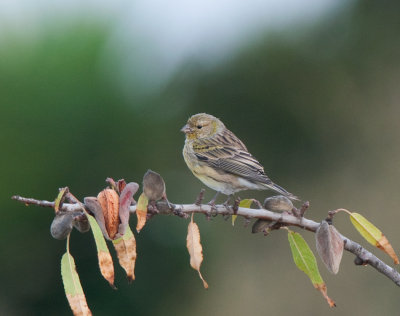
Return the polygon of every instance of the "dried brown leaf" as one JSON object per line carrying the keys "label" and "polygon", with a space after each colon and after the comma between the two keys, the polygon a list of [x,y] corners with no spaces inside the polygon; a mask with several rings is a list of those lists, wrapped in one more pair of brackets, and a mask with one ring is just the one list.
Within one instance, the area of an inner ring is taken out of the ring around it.
{"label": "dried brown leaf", "polygon": [[105,222],[105,226],[109,236],[112,239],[114,239],[118,231],[119,226],[120,222],[119,215],[119,197],[116,191],[111,189],[105,189],[98,194],[97,198],[102,208]]}
{"label": "dried brown leaf", "polygon": [[65,198],[65,196],[69,191],[68,187],[64,187],[59,189],[59,193],[54,202],[54,208],[56,213],[57,213],[62,205],[63,202]]}
{"label": "dried brown leaf", "polygon": [[395,264],[399,264],[399,260],[393,248],[389,242],[385,235],[382,234],[382,236],[380,240],[378,240],[377,245],[377,247],[387,253],[393,260]]}
{"label": "dried brown leaf", "polygon": [[108,281],[111,286],[111,287],[115,288],[114,283],[114,268],[112,258],[109,252],[99,251],[98,253],[98,257],[99,265],[101,273],[106,280]]}
{"label": "dried brown leaf", "polygon": [[325,283],[321,284],[314,284],[315,288],[319,291],[321,292],[321,293],[324,297],[331,308],[334,307],[336,307],[336,303],[327,295],[327,288],[325,284]]}
{"label": "dried brown leaf", "polygon": [[118,239],[112,241],[118,257],[119,263],[126,273],[129,281],[133,281],[135,278],[134,270],[135,268],[135,264],[137,256],[136,249],[136,240],[131,230],[128,225],[124,236]]}
{"label": "dried brown leaf", "polygon": [[77,316],[88,316],[92,315],[92,314],[87,304],[86,299],[84,294],[70,295],[72,294],[66,294],[68,301],[74,315]]}
{"label": "dried brown leaf", "polygon": [[317,230],[315,235],[316,239],[316,245],[317,251],[321,259],[329,271],[334,274],[338,273],[343,253],[344,246],[344,242],[339,233],[333,225],[329,225],[326,221],[323,221]]}
{"label": "dried brown leaf", "polygon": [[193,220],[193,212],[192,217],[190,222],[188,226],[187,243],[187,248],[190,255],[190,264],[192,268],[198,271],[200,277],[203,282],[204,288],[208,289],[208,284],[204,279],[200,271],[200,267],[203,260],[202,247],[200,240],[200,232],[197,224]]}

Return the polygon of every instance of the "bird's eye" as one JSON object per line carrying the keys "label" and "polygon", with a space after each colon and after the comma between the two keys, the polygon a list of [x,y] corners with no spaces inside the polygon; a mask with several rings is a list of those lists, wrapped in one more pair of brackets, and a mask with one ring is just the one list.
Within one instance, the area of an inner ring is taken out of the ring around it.
{"label": "bird's eye", "polygon": [[200,129],[203,127],[201,125],[197,125],[197,128]]}

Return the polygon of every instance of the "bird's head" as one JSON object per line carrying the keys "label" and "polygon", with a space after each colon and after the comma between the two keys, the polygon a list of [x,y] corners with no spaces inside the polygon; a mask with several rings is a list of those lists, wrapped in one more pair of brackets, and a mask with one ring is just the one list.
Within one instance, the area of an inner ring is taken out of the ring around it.
{"label": "bird's head", "polygon": [[204,113],[200,113],[190,117],[185,126],[180,130],[185,133],[187,139],[191,140],[196,139],[201,139],[211,137],[220,131],[225,127],[223,123],[217,118],[211,115]]}

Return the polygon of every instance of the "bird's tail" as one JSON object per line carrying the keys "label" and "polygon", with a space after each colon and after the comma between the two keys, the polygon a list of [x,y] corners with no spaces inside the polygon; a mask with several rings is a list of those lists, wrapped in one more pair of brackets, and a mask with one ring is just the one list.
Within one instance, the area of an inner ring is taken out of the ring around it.
{"label": "bird's tail", "polygon": [[300,200],[298,197],[287,191],[283,188],[276,184],[272,182],[268,184],[264,184],[267,188],[272,190],[282,195],[283,195],[291,200],[301,201]]}

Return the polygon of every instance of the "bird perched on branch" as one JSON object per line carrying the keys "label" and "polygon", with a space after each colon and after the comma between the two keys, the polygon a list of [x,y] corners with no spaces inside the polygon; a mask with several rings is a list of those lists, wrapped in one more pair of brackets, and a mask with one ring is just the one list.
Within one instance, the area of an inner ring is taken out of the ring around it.
{"label": "bird perched on branch", "polygon": [[271,181],[265,173],[262,165],[248,151],[246,147],[241,140],[225,127],[221,120],[209,114],[202,113],[191,116],[186,125],[180,130],[186,134],[185,144],[183,150],[184,159],[188,167],[196,177],[200,180],[207,186],[218,192],[211,202],[214,203],[219,192],[229,196],[239,191],[251,189],[256,190],[265,190],[270,189],[293,200],[298,200],[298,198],[281,187]]}

